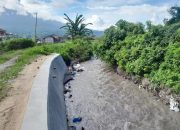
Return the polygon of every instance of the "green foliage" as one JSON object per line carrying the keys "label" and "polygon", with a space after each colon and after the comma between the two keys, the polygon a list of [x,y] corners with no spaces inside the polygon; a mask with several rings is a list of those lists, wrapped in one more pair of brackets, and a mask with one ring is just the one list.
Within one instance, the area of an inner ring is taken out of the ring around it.
{"label": "green foliage", "polygon": [[171,44],[167,47],[167,51],[165,55],[164,60],[161,64],[158,71],[152,73],[152,80],[155,82],[162,83],[167,86],[171,87],[175,92],[179,92],[180,90],[180,44],[179,42],[175,42],[177,43]]}
{"label": "green foliage", "polygon": [[171,16],[171,18],[169,19],[165,19],[164,22],[168,25],[173,24],[179,22],[180,22],[180,7],[178,6],[174,6],[169,9],[169,13]]}
{"label": "green foliage", "polygon": [[0,64],[1,64],[14,57],[15,56],[17,56],[21,54],[22,52],[22,50],[18,50],[16,51],[8,51],[8,52],[1,55],[0,58]]}
{"label": "green foliage", "polygon": [[12,39],[4,41],[3,45],[5,49],[6,48],[8,50],[12,50],[23,49],[31,47],[32,47],[36,44],[30,39],[27,39],[22,38],[18,39]]}
{"label": "green foliage", "polygon": [[6,49],[6,44],[4,42],[0,41],[0,54],[1,54],[8,49]]}
{"label": "green foliage", "polygon": [[100,39],[96,40],[93,45],[95,55],[108,63],[112,65],[118,65],[118,68],[123,70],[132,75],[136,75],[149,78],[151,81],[157,84],[166,86],[171,88],[174,92],[180,93],[180,23],[176,22],[175,24],[165,25],[166,26],[160,25],[154,25],[149,21],[147,21],[146,30],[141,23],[136,24],[128,22],[123,20],[119,20],[116,24],[116,26],[112,26],[105,31],[104,36]]}
{"label": "green foliage", "polygon": [[63,25],[61,28],[65,28],[67,35],[70,35],[72,38],[73,39],[77,37],[80,37],[89,36],[93,34],[92,32],[93,31],[87,28],[86,27],[91,24],[93,23],[89,23],[85,24],[83,22],[85,21],[85,17],[84,19],[83,15],[77,15],[75,19],[75,21],[71,20],[67,14],[63,14],[65,15],[65,18],[64,18],[67,22],[64,27]]}
{"label": "green foliage", "polygon": [[80,62],[85,61],[90,59],[92,55],[92,44],[89,40],[81,39],[77,39],[73,41],[73,43],[75,46],[68,51],[70,58],[71,56],[71,61],[78,61]]}
{"label": "green foliage", "polygon": [[[12,55],[10,54],[18,54],[19,56],[14,65],[10,67],[1,73],[0,74],[0,100],[4,95],[5,97],[6,92],[5,91],[7,88],[8,81],[16,77],[21,70],[22,70],[25,65],[26,64],[31,63],[33,59],[37,58],[40,55],[48,55],[52,53],[58,53],[62,56],[68,66],[71,62],[76,61],[84,61],[90,59],[92,55],[92,46],[90,41],[82,40],[78,40],[76,41],[69,41],[64,43],[54,44],[50,44],[39,46],[37,46],[30,48],[18,51],[7,52],[0,56],[0,60],[7,56],[12,58]],[[73,43],[76,42],[76,44]]]}

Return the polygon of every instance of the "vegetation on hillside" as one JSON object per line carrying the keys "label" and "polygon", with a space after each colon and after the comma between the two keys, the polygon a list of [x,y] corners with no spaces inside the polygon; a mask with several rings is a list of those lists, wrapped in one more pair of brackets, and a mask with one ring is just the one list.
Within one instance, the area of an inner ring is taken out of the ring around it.
{"label": "vegetation on hillside", "polygon": [[0,73],[0,99],[6,95],[7,93],[7,88],[8,82],[12,79],[14,79],[23,68],[25,65],[29,63],[38,56],[41,55],[48,55],[52,53],[59,53],[63,58],[67,65],[69,65],[73,62],[80,62],[91,59],[92,53],[92,47],[91,42],[88,37],[93,35],[91,30],[86,28],[90,23],[85,24],[83,23],[85,19],[84,19],[83,15],[77,15],[74,23],[66,14],[65,14],[67,22],[65,26],[61,27],[66,29],[68,35],[70,35],[72,39],[71,41],[66,41],[65,43],[55,44],[46,44],[37,46],[31,39],[14,39],[6,40],[0,43],[0,62],[1,64],[17,55],[18,55],[18,59],[16,61],[14,65]]}
{"label": "vegetation on hillside", "polygon": [[134,23],[128,22],[124,20],[119,20],[116,25],[109,28],[105,30],[104,36],[100,39],[96,40],[96,43],[94,44],[94,48],[96,56],[107,62],[112,65],[117,65],[119,69],[126,71],[129,75],[138,75],[142,77],[146,77],[150,79],[154,83],[162,87],[169,87],[175,92],[180,93],[180,7],[172,7],[170,10],[172,17],[171,19],[165,20],[165,25],[154,25],[148,20],[145,26],[141,23]]}
{"label": "vegetation on hillside", "polygon": [[22,38],[13,38],[11,39],[5,40],[0,42],[0,54],[4,52],[15,50],[23,49],[35,46],[35,41],[34,43],[32,39]]}
{"label": "vegetation on hillside", "polygon": [[6,95],[7,94],[8,82],[16,77],[17,77],[18,73],[22,70],[25,65],[31,63],[33,59],[37,58],[40,55],[48,55],[52,53],[57,53],[61,55],[65,61],[67,65],[70,65],[70,63],[75,61],[76,62],[81,61],[79,62],[84,61],[90,59],[92,55],[92,51],[91,42],[85,39],[75,39],[77,40],[69,41],[68,41],[64,43],[54,44],[50,44],[32,47],[33,48],[28,48],[23,50],[15,51],[11,51],[7,52],[0,56],[0,60],[1,62],[4,61],[10,57],[12,58],[13,53],[14,54],[18,54],[19,56],[14,65],[10,67],[1,73],[0,74],[0,99]]}

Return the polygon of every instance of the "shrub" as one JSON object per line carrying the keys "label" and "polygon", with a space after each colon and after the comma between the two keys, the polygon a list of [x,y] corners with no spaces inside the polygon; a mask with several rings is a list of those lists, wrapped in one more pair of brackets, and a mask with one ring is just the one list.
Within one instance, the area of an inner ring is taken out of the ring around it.
{"label": "shrub", "polygon": [[[180,28],[180,23],[173,24],[168,26],[158,25],[151,25],[145,32],[143,26],[127,22],[121,19],[116,25],[111,27],[105,31],[104,35],[101,40],[99,38],[95,43],[93,47],[96,55],[97,56],[110,64],[115,65],[117,64],[119,69],[121,69],[125,71],[129,74],[137,75],[142,77],[146,77],[158,85],[165,86],[169,87],[176,92],[180,92],[180,31],[179,26]],[[126,34],[122,38],[122,34]]]}
{"label": "shrub", "polygon": [[10,50],[24,49],[25,48],[33,47],[35,44],[31,39],[27,39],[21,38],[23,39],[12,39],[8,40],[5,42],[7,45],[7,49]]}
{"label": "shrub", "polygon": [[152,72],[151,76],[153,81],[160,84],[161,83],[162,83],[166,86],[171,87],[175,92],[179,92],[180,90],[180,60],[180,43],[176,42],[178,43],[171,44],[168,46],[167,51],[165,55],[164,62],[160,65],[159,70]]}

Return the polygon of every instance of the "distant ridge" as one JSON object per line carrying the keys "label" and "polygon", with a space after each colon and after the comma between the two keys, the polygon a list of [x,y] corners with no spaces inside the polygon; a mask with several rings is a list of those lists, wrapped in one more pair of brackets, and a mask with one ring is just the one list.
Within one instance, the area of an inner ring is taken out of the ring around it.
{"label": "distant ridge", "polygon": [[[16,11],[6,9],[6,11],[0,14],[0,28],[4,29],[9,33],[17,34],[18,35],[24,37],[33,37],[34,35],[34,29],[35,19],[31,14],[25,15],[20,15],[16,14]],[[59,29],[62,25],[63,27],[63,23],[57,21],[49,20],[45,20],[38,18],[37,33],[38,37],[40,37],[52,34],[63,35],[64,35],[65,32],[62,28],[61,30]],[[100,36],[104,33],[101,31],[100,31],[93,30],[95,36]]]}

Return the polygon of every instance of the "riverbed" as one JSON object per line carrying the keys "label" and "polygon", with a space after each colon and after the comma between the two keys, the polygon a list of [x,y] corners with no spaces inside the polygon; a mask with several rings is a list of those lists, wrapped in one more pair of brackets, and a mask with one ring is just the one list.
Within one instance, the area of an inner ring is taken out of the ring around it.
{"label": "riverbed", "polygon": [[[84,130],[180,130],[180,113],[173,112],[169,110],[169,107],[164,105],[154,97],[143,89],[139,89],[136,84],[118,75],[109,67],[104,63],[99,60],[91,60],[81,64],[86,70],[82,72],[78,72],[75,76],[74,80],[71,81],[69,85],[71,90],[71,92],[65,95],[66,97],[66,104],[69,123],[70,126],[75,126],[77,130],[81,130],[83,126]],[[77,117],[82,117],[82,121],[78,123],[73,123],[73,118]]]}

